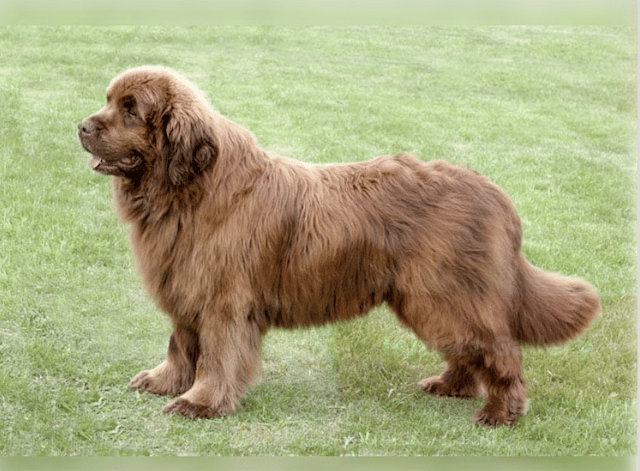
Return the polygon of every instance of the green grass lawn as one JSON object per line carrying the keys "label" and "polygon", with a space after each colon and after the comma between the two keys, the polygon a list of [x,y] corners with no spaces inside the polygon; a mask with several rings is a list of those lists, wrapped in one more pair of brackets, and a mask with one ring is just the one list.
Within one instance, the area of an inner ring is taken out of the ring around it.
{"label": "green grass lawn", "polygon": [[[631,27],[256,28],[0,28],[0,295],[0,455],[292,455],[634,455],[636,451],[636,269],[634,41]],[[530,412],[511,428],[474,427],[470,419],[483,400],[465,401],[425,396],[415,382],[442,369],[442,360],[397,323],[384,306],[353,322],[306,330],[270,332],[265,339],[263,380],[248,392],[237,414],[217,420],[190,420],[160,413],[167,399],[126,389],[128,379],[163,360],[171,326],[145,294],[132,263],[126,228],[119,222],[110,199],[110,180],[91,171],[76,137],[76,123],[102,106],[109,79],[129,67],[149,63],[172,66],[196,83],[222,113],[254,131],[262,147],[310,162],[353,161],[406,150],[425,160],[441,158],[476,168],[512,195],[524,228],[523,252],[537,266],[590,280],[602,295],[603,313],[586,333],[568,344],[541,349],[525,348],[524,363],[531,403]]]}

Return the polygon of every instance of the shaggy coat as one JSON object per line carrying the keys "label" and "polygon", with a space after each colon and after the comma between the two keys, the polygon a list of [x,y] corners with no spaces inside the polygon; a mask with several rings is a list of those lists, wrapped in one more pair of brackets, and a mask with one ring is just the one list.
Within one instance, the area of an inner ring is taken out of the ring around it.
{"label": "shaggy coat", "polygon": [[79,136],[94,170],[113,177],[114,196],[123,218],[129,222],[138,267],[152,297],[174,324],[165,361],[153,369],[139,373],[129,385],[156,394],[179,395],[163,409],[192,417],[215,417],[233,412],[242,394],[259,373],[261,337],[271,327],[311,326],[353,318],[383,302],[430,347],[441,351],[447,363],[443,374],[419,382],[426,392],[445,396],[474,397],[485,391],[488,400],[473,418],[482,424],[511,424],[526,411],[526,383],[522,373],[520,344],[542,345],[567,340],[585,329],[600,309],[597,292],[584,281],[546,272],[530,265],[520,252],[521,227],[515,208],[503,190],[476,172],[441,161],[423,162],[407,154],[380,157],[366,162],[314,166],[266,152],[259,147],[252,133],[214,111],[197,88],[173,71],[160,67],[142,67],[126,71],[108,85],[106,106],[79,125]]}

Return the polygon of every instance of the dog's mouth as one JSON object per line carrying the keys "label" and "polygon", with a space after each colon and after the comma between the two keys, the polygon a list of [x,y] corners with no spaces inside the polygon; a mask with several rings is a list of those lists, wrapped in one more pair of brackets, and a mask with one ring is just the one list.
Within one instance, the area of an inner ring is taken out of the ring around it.
{"label": "dog's mouth", "polygon": [[125,177],[131,177],[137,174],[142,168],[142,159],[137,156],[124,157],[115,161],[111,161],[93,154],[89,159],[89,165],[93,170],[106,175]]}
{"label": "dog's mouth", "polygon": [[101,157],[92,149],[92,145],[81,138],[80,140],[84,149],[91,154],[88,162],[91,169],[98,172],[106,175],[119,176],[126,176],[131,173],[134,173],[140,169],[143,160],[139,155],[135,154],[113,160]]}
{"label": "dog's mouth", "polygon": [[83,143],[83,147],[92,154],[89,159],[89,164],[90,168],[101,173],[112,175],[119,173],[117,168],[115,164],[107,161],[103,158],[93,153],[89,147]]}
{"label": "dog's mouth", "polygon": [[120,176],[124,176],[126,174],[120,168],[113,163],[109,162],[102,158],[92,154],[89,160],[89,165],[93,170],[106,175]]}
{"label": "dog's mouth", "polygon": [[94,170],[99,171],[100,167],[104,164],[104,160],[101,158],[95,155],[91,155],[89,162],[90,167]]}
{"label": "dog's mouth", "polygon": [[86,142],[83,138],[82,134],[79,134],[80,140],[79,138],[81,144],[84,149],[91,154],[89,161],[89,165],[93,170],[100,171],[100,167],[104,164],[104,160],[100,157],[93,153],[90,144]]}
{"label": "dog's mouth", "polygon": [[90,142],[89,142],[80,135],[80,141],[82,146],[85,150],[91,154],[89,161],[89,165],[91,169],[98,172],[109,175],[118,175],[122,173],[116,164],[116,162],[111,162],[102,157],[98,156]]}

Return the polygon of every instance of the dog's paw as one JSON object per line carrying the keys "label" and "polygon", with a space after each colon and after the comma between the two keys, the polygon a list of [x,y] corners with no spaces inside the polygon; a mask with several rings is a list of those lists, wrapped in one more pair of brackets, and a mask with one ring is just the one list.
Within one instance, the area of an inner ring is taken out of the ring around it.
{"label": "dog's paw", "polygon": [[151,370],[144,370],[134,377],[129,383],[129,387],[137,389],[141,391],[149,392],[160,395],[166,395],[177,396],[187,391],[191,386],[193,382],[193,374],[188,370],[181,370],[166,361]]}
{"label": "dog's paw", "polygon": [[176,413],[192,419],[201,418],[205,418],[209,419],[225,415],[218,409],[203,405],[195,404],[186,399],[181,397],[169,403],[163,408],[163,412],[168,414],[171,413]]}
{"label": "dog's paw", "polygon": [[519,416],[514,415],[490,413],[485,411],[481,409],[475,413],[472,420],[476,423],[481,425],[490,426],[513,425]]}
{"label": "dog's paw", "polygon": [[503,407],[497,408],[487,404],[475,413],[472,420],[478,424],[490,426],[513,425],[522,416],[526,414],[530,402],[526,399],[525,400],[516,402],[507,407]]}
{"label": "dog's paw", "polygon": [[479,389],[475,384],[457,385],[453,385],[443,380],[441,376],[434,376],[422,380],[417,384],[428,394],[450,397],[463,398],[468,399],[477,397],[479,394]]}
{"label": "dog's paw", "polygon": [[131,388],[136,389],[144,391],[154,392],[155,384],[149,370],[144,370],[131,379],[128,385]]}
{"label": "dog's paw", "polygon": [[167,384],[154,376],[150,370],[145,370],[136,375],[129,383],[128,386],[133,389],[137,389],[141,391],[149,392],[160,395],[178,395],[181,391],[175,385]]}

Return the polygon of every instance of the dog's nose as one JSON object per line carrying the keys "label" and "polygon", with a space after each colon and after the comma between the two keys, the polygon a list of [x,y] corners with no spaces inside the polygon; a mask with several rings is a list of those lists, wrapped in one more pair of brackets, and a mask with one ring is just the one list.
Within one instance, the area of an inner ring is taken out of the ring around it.
{"label": "dog's nose", "polygon": [[84,134],[90,134],[95,130],[95,126],[92,121],[86,120],[81,122],[78,126],[79,131]]}

